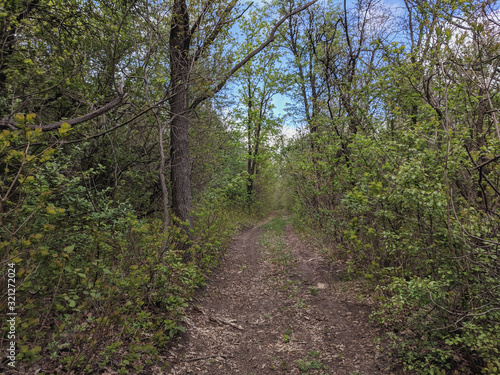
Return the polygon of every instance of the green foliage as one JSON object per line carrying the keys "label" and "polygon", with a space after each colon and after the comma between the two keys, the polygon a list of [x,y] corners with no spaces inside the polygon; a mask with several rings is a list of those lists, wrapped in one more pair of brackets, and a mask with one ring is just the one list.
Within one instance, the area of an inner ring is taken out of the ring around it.
{"label": "green foliage", "polygon": [[[167,3],[42,0],[35,2],[1,1],[0,127],[0,265],[15,264],[16,276],[20,371],[94,373],[110,367],[121,373],[145,373],[169,340],[185,329],[180,322],[189,299],[226,247],[233,231],[276,208],[295,209],[294,223],[318,236],[331,259],[345,260],[348,276],[364,276],[376,285],[380,307],[372,316],[390,331],[393,347],[408,368],[422,373],[467,372],[498,374],[500,299],[498,258],[500,225],[500,142],[496,110],[500,103],[495,90],[499,45],[495,2],[449,1],[407,3],[402,43],[394,42],[388,22],[392,17],[381,4],[361,2],[346,14],[330,3],[318,4],[285,23],[275,39],[281,45],[258,55],[237,73],[240,104],[228,114],[228,101],[221,97],[198,105],[190,130],[191,182],[195,204],[193,226],[173,218],[164,225],[164,180],[169,188],[168,167],[159,176],[160,135],[164,136],[162,148],[168,150],[169,99],[168,37],[171,21]],[[267,37],[276,12],[287,11],[282,3],[273,3],[240,18],[221,13],[227,2],[209,5],[189,4],[192,20],[199,19],[187,51],[194,67],[187,83],[190,98],[212,96],[217,82],[226,78],[227,68]],[[282,237],[289,220],[277,216],[264,225],[261,241],[279,267],[286,269],[293,260]],[[303,123],[305,131],[286,144],[279,133],[283,118],[274,113],[272,96],[287,93],[292,100],[289,117]],[[123,89],[128,95],[119,107],[72,127],[63,120],[88,114],[111,100]],[[240,21],[246,42],[234,53],[231,24]],[[303,372],[321,368],[318,360],[303,359],[298,365]],[[54,132],[43,132],[35,127],[62,121]],[[219,19],[223,21],[215,34],[211,34]]]}
{"label": "green foliage", "polygon": [[[42,360],[45,371],[60,367],[66,372],[94,373],[98,368],[113,367],[124,373],[140,373],[155,360],[168,341],[185,330],[180,321],[193,291],[204,282],[204,276],[216,262],[228,243],[237,222],[231,215],[231,202],[208,195],[195,213],[195,224],[190,239],[180,225],[170,226],[166,239],[160,220],[136,217],[130,203],[110,200],[109,188],[90,190],[87,183],[103,172],[104,166],[74,174],[71,168],[72,159],[56,148],[43,145],[47,138],[42,132],[24,129],[16,131],[3,131],[0,135],[0,161],[2,194],[0,259],[2,264],[15,263],[17,275],[17,291],[16,306],[19,322],[17,329],[19,350],[17,357],[19,368],[30,369]],[[39,142],[37,149],[30,142]],[[164,239],[168,246],[162,251]]]}
{"label": "green foliage", "polygon": [[[471,313],[464,312],[460,319],[467,321],[460,325],[454,321],[454,314],[443,314],[444,306],[452,306],[457,296],[455,291],[456,287],[451,286],[456,283],[455,277],[440,282],[434,281],[430,278],[424,279],[416,277],[410,280],[394,278],[389,286],[382,288],[389,297],[385,298],[379,310],[373,314],[381,324],[391,327],[398,335],[393,334],[393,343],[401,354],[408,368],[423,374],[428,372],[437,374],[451,370],[451,364],[459,362],[466,363],[466,358],[462,358],[464,352],[484,360],[486,366],[482,371],[493,371],[494,366],[498,366],[498,348],[500,333],[498,327],[484,324],[484,317],[480,314],[476,317]],[[460,328],[452,331],[441,329],[448,326],[455,326]],[[495,319],[495,313],[489,317]]]}
{"label": "green foliage", "polygon": [[[428,150],[426,143],[416,136],[424,130],[417,128],[413,131],[399,131],[400,139],[387,141],[381,149],[379,139],[358,135],[351,144],[351,159],[364,161],[360,165],[350,164],[348,168],[332,164],[327,169],[344,183],[339,186],[335,180],[324,182],[328,187],[317,192],[318,184],[302,185],[306,192],[299,192],[307,200],[313,193],[318,199],[315,208],[310,200],[299,201],[296,209],[301,226],[319,229],[325,243],[335,245],[336,253],[331,256],[344,259],[352,268],[348,269],[384,285],[381,309],[376,315],[381,323],[397,331],[392,337],[395,348],[409,368],[423,373],[449,371],[474,363],[485,371],[496,366],[499,331],[490,325],[497,319],[496,308],[500,299],[497,288],[495,252],[464,238],[463,233],[475,233],[476,238],[489,238],[496,241],[492,235],[499,224],[496,218],[485,214],[460,197],[451,196],[446,174],[460,176],[465,158],[461,133],[449,141],[452,147],[448,155],[446,170],[442,163],[446,150]],[[304,161],[298,165],[302,179],[308,174],[313,181],[314,169]],[[454,216],[450,211],[450,203],[463,208]],[[351,180],[349,175],[355,173],[357,177],[351,184],[345,183]],[[329,158],[325,152],[320,158]]]}
{"label": "green foliage", "polygon": [[[309,131],[287,144],[286,189],[294,200],[295,224],[319,239],[322,248],[330,249],[328,257],[346,262],[348,276],[355,274],[369,279],[374,286],[379,285],[380,308],[373,316],[390,331],[394,351],[410,369],[423,373],[448,373],[459,372],[490,373],[498,370],[499,332],[495,324],[500,306],[498,257],[500,221],[498,214],[500,207],[498,156],[500,151],[496,117],[489,113],[498,105],[498,99],[485,89],[484,80],[471,78],[472,70],[464,71],[456,61],[469,61],[487,76],[493,67],[487,60],[478,58],[477,51],[498,50],[498,42],[485,35],[497,35],[492,23],[474,30],[474,39],[468,35],[454,37],[451,27],[450,14],[482,12],[475,4],[444,1],[409,8],[413,30],[421,30],[406,41],[406,49],[396,43],[351,39],[351,46],[359,42],[377,65],[362,64],[350,71],[341,56],[356,59],[349,49],[337,44],[338,55],[324,55],[310,48],[307,53],[314,54],[317,77],[323,77],[322,88],[328,91],[317,102],[319,109],[313,121],[307,121]],[[328,24],[315,23],[301,34],[312,33],[311,42],[324,36],[319,31]],[[303,81],[307,90],[312,90],[312,81]],[[364,27],[354,23],[346,27]]]}
{"label": "green foliage", "polygon": [[300,371],[306,373],[311,370],[316,370],[327,369],[327,366],[324,366],[321,362],[321,361],[313,359],[314,360],[300,359],[296,362],[296,363]]}

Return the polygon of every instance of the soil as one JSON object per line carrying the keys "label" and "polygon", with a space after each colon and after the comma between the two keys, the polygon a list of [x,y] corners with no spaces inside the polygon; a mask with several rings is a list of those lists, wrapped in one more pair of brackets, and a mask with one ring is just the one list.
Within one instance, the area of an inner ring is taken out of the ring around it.
{"label": "soil", "polygon": [[203,374],[342,374],[353,375],[398,374],[402,372],[395,361],[381,350],[384,342],[376,339],[384,334],[369,321],[369,314],[373,306],[369,299],[360,300],[352,284],[347,283],[337,276],[344,272],[341,266],[329,263],[315,250],[300,240],[289,224],[285,229],[283,240],[292,261],[285,266],[276,263],[267,248],[258,244],[262,229],[257,226],[244,230],[236,236],[221,263],[208,280],[206,286],[199,290],[193,301],[184,322],[186,333],[176,340],[164,358],[169,365],[165,373],[173,375],[198,373]]}

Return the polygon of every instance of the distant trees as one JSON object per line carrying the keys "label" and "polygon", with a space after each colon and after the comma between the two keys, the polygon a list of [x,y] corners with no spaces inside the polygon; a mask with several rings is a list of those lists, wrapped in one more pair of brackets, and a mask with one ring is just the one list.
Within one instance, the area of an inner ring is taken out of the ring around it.
{"label": "distant trees", "polygon": [[[240,108],[237,112],[237,121],[241,122],[247,150],[246,161],[247,166],[246,170],[247,180],[246,188],[249,201],[254,200],[255,188],[255,181],[263,164],[265,149],[272,147],[271,141],[277,136],[281,127],[281,120],[273,114],[273,97],[279,93],[284,94],[289,86],[286,75],[282,71],[280,60],[282,56],[276,47],[270,47],[262,52],[243,67],[236,75],[235,80],[239,87],[239,104]],[[261,39],[267,37],[271,26],[264,15],[265,9],[253,10],[240,27],[244,40],[239,53],[245,55],[259,44]]]}

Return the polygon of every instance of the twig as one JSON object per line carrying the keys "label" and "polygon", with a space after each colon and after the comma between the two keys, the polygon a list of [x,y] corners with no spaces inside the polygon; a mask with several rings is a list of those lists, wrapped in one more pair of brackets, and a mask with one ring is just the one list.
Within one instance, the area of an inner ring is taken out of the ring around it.
{"label": "twig", "polygon": [[479,165],[474,167],[473,169],[476,169],[481,168],[490,163],[500,159],[500,155],[498,155],[494,157]]}
{"label": "twig", "polygon": [[185,362],[193,362],[201,360],[209,359],[214,358],[218,358],[218,357],[227,359],[230,358],[234,358],[234,356],[220,355],[210,355],[212,356],[199,357],[187,359],[186,358]]}
{"label": "twig", "polygon": [[209,317],[209,321],[210,320],[228,325],[234,328],[242,331],[243,329],[243,327],[234,323],[230,321],[224,320],[220,318],[214,317]]}

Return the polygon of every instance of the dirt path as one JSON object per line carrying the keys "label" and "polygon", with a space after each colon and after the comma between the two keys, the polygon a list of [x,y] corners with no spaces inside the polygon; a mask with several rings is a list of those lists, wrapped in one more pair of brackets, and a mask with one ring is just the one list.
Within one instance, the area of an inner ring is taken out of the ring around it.
{"label": "dirt path", "polygon": [[369,307],[338,291],[333,272],[319,256],[300,241],[288,224],[281,238],[270,239],[271,246],[259,246],[259,238],[263,231],[260,227],[247,228],[235,238],[222,263],[196,297],[185,321],[187,332],[175,343],[165,359],[171,364],[167,374],[268,374],[395,374],[390,362],[377,348],[376,338],[379,331],[368,321]]}

